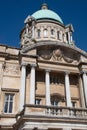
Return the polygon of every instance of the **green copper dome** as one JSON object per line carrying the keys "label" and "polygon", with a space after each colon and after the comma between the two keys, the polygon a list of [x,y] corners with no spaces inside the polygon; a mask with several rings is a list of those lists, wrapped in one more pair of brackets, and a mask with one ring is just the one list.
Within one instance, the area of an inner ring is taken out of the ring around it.
{"label": "green copper dome", "polygon": [[41,10],[39,10],[32,14],[32,15],[36,20],[41,19],[45,19],[43,18],[47,19],[50,19],[55,20],[63,24],[63,22],[59,15],[53,11],[48,9],[47,5],[45,4],[43,4],[41,8]]}

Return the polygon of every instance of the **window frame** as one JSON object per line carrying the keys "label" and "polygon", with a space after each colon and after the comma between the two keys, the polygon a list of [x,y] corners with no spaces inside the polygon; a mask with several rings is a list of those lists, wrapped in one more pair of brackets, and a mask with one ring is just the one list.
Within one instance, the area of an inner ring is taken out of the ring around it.
{"label": "window frame", "polygon": [[[5,114],[12,114],[14,110],[14,96],[15,94],[14,93],[6,93],[4,94],[4,108],[3,111]],[[11,96],[12,96],[12,99],[11,99]],[[5,107],[7,107],[7,108],[5,108]],[[6,106],[7,103],[7,106]],[[6,97],[7,96],[7,97]],[[6,99],[7,98],[7,99]],[[6,109],[6,110],[5,110]],[[11,110],[10,110],[11,109]]]}
{"label": "window frame", "polygon": [[40,38],[41,36],[41,30],[39,28],[37,31],[37,38]]}
{"label": "window frame", "polygon": [[51,36],[54,36],[54,31],[55,33],[54,29],[51,29]]}
{"label": "window frame", "polygon": [[40,105],[41,103],[41,99],[36,98],[35,101],[35,105]]}
{"label": "window frame", "polygon": [[45,28],[43,32],[43,34],[45,38],[48,37],[48,30]]}

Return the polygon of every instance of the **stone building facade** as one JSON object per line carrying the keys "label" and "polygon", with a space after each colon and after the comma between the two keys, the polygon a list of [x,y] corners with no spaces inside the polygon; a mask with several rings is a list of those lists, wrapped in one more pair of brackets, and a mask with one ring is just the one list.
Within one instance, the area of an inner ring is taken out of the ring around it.
{"label": "stone building facade", "polygon": [[0,130],[87,130],[87,72],[87,53],[80,49],[76,47],[72,37],[72,34],[74,30],[72,25],[67,25],[65,26],[62,20],[59,15],[49,9],[47,5],[43,4],[41,7],[41,9],[25,19],[25,25],[20,34],[21,48],[15,48],[0,44]]}

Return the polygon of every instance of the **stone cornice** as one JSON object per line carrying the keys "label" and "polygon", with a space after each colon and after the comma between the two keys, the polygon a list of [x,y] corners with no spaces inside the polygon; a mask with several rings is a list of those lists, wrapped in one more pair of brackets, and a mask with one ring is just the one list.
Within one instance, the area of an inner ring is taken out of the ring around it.
{"label": "stone cornice", "polygon": [[71,45],[59,42],[49,41],[42,41],[35,43],[30,46],[28,46],[24,48],[19,52],[24,53],[35,48],[43,46],[48,46],[46,45],[53,46],[58,46],[67,48],[72,50],[73,51],[78,52],[78,53],[83,55],[87,57],[87,53],[84,51],[75,46],[71,46]]}
{"label": "stone cornice", "polygon": [[5,57],[7,59],[11,59],[9,58],[14,59],[18,59],[20,57],[17,55],[4,52],[0,52],[0,57]]}
{"label": "stone cornice", "polygon": [[1,88],[2,91],[11,92],[19,92],[19,89],[15,89],[7,88]]}
{"label": "stone cornice", "polygon": [[38,55],[33,55],[21,53],[21,56],[33,58],[38,58]]}
{"label": "stone cornice", "polygon": [[20,50],[20,48],[18,47],[11,46],[1,43],[0,42],[0,46],[6,47],[7,48],[16,49]]}
{"label": "stone cornice", "polygon": [[42,23],[40,22],[45,23],[43,22],[53,23],[59,25],[63,27],[65,27],[65,25],[55,20],[45,19],[39,19],[38,18],[37,23]]}
{"label": "stone cornice", "polygon": [[56,62],[43,60],[38,60],[38,64],[39,63],[51,64],[58,65],[66,66],[73,67],[78,67],[78,65],[66,63],[60,62]]}

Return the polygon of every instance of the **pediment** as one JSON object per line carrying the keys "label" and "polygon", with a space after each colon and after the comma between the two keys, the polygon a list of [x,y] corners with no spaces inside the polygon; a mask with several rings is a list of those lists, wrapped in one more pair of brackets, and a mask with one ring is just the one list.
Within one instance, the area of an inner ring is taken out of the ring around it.
{"label": "pediment", "polygon": [[87,53],[83,51],[75,46],[71,46],[64,44],[53,42],[39,42],[41,43],[37,43],[30,45],[32,46],[28,46],[24,48],[20,51],[21,54],[30,55],[38,56],[38,60],[49,61],[56,62],[60,62],[73,64],[77,64],[84,59],[85,60],[87,61],[86,58],[87,60]]}
{"label": "pediment", "polygon": [[42,48],[38,49],[38,59],[43,60],[54,62],[70,63],[78,64],[78,63],[80,60],[80,56],[76,51],[76,53],[68,49],[67,49],[60,47],[50,47],[52,48],[48,47],[47,48],[43,47],[45,48],[40,49]]}

